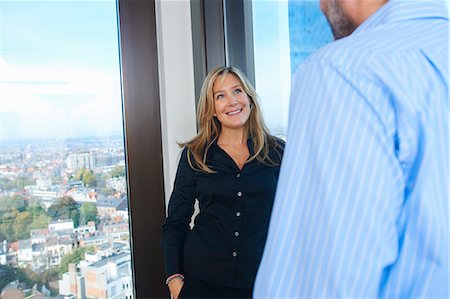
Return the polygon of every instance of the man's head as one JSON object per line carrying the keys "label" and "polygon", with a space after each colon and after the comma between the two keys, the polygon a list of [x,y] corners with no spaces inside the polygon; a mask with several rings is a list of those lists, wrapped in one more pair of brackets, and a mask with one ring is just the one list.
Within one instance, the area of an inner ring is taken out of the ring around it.
{"label": "man's head", "polygon": [[339,39],[349,35],[372,14],[389,0],[320,0],[320,6],[322,11],[325,15],[332,29],[335,39]]}

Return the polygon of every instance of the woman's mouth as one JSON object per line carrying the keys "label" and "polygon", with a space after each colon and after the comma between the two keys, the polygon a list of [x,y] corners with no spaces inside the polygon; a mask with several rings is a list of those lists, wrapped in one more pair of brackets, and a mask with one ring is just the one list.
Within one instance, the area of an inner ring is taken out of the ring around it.
{"label": "woman's mouth", "polygon": [[238,114],[243,110],[241,109],[237,109],[239,110],[235,110],[230,112],[225,113],[229,116],[232,116]]}

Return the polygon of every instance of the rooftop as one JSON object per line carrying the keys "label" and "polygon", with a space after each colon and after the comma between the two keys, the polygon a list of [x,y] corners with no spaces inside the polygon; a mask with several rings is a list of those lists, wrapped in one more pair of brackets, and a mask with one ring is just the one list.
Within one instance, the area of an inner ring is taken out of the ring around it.
{"label": "rooftop", "polygon": [[126,200],[123,198],[117,199],[113,197],[109,197],[107,198],[102,198],[97,200],[97,207],[116,208],[116,209],[125,201],[126,204]]}

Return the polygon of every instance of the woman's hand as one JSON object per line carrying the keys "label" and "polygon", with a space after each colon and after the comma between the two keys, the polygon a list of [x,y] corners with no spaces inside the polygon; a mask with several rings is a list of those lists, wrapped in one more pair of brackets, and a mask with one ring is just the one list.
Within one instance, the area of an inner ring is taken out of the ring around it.
{"label": "woman's hand", "polygon": [[184,282],[182,278],[180,277],[178,277],[174,279],[168,285],[171,296],[175,299],[178,299],[180,292],[184,284]]}

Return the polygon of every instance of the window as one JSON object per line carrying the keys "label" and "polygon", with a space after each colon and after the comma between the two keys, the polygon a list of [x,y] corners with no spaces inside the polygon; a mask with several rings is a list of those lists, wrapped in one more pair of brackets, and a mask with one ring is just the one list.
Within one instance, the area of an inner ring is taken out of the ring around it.
{"label": "window", "polygon": [[[96,1],[0,1],[0,237],[1,243],[0,256],[5,255],[6,259],[1,259],[0,271],[6,283],[18,280],[17,289],[26,296],[31,295],[33,285],[37,283],[39,292],[45,295],[86,297],[69,287],[69,274],[77,277],[76,282],[87,287],[76,290],[92,293],[84,275],[86,269],[93,273],[101,273],[104,258],[119,262],[125,261],[127,265],[120,274],[123,279],[131,282],[131,272],[127,185],[125,161],[116,2],[112,0]],[[104,285],[104,293],[111,286]],[[57,247],[61,256],[55,256]],[[44,287],[39,283],[45,277]]]}
{"label": "window", "polygon": [[302,62],[315,50],[332,40],[332,35],[325,18],[320,11],[319,0],[305,0],[274,1],[252,0],[255,73],[255,81],[256,89],[260,97],[266,122],[273,134],[284,138],[287,132],[290,86],[291,76]]}

